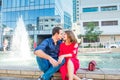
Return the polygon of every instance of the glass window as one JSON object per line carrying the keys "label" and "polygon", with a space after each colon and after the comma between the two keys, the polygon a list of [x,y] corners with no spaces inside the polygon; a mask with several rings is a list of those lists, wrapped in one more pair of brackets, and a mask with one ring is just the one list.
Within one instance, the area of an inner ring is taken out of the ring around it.
{"label": "glass window", "polygon": [[21,0],[21,6],[23,6],[24,8],[25,4],[25,0]]}
{"label": "glass window", "polygon": [[54,9],[52,8],[48,8],[50,9],[44,9],[44,12],[45,16],[53,16],[54,14]]}
{"label": "glass window", "polygon": [[12,7],[16,7],[16,0],[12,0]]}
{"label": "glass window", "polygon": [[35,0],[35,5],[40,5],[40,0]]}
{"label": "glass window", "polygon": [[97,22],[83,22],[83,25],[84,27],[89,25],[91,23],[95,24],[93,25],[95,26],[99,26],[99,22],[95,21]]}
{"label": "glass window", "polygon": [[101,24],[103,26],[109,26],[118,25],[118,21],[102,21]]}
{"label": "glass window", "polygon": [[103,6],[105,7],[101,7],[101,11],[108,11],[117,10],[117,6]]}
{"label": "glass window", "polygon": [[35,2],[34,0],[30,0],[30,5],[33,6],[34,6]]}
{"label": "glass window", "polygon": [[5,11],[2,16],[2,20],[5,21],[7,20],[6,15],[7,15]]}
{"label": "glass window", "polygon": [[39,11],[39,15],[42,16],[44,16],[44,9],[40,9]]}
{"label": "glass window", "polygon": [[35,15],[34,10],[27,11],[29,12],[28,16],[29,14],[29,19],[35,19],[34,15],[34,13]]}
{"label": "glass window", "polygon": [[25,6],[29,6],[29,0],[25,0]]}
{"label": "glass window", "polygon": [[8,5],[7,3],[9,9],[10,8],[12,7],[12,0],[9,0],[7,1]]}
{"label": "glass window", "polygon": [[50,2],[50,0],[45,0],[45,4],[49,4]]}
{"label": "glass window", "polygon": [[16,23],[14,22],[10,22],[10,26],[11,28],[15,28],[16,27]]}
{"label": "glass window", "polygon": [[98,11],[98,7],[91,7],[87,8],[83,8],[83,12],[97,12]]}
{"label": "glass window", "polygon": [[15,19],[16,15],[14,11],[12,12],[11,13],[11,17],[12,15],[11,21],[15,21]]}
{"label": "glass window", "polygon": [[29,12],[27,10],[23,12],[25,12],[24,16],[25,14],[25,20],[28,20],[29,16],[29,14],[28,16]]}
{"label": "glass window", "polygon": [[7,0],[3,0],[3,8],[7,8]]}
{"label": "glass window", "polygon": [[44,5],[44,0],[40,0],[40,4],[43,5]]}
{"label": "glass window", "polygon": [[50,0],[50,4],[54,4],[55,2],[55,0]]}
{"label": "glass window", "polygon": [[16,7],[20,7],[20,0],[16,0]]}

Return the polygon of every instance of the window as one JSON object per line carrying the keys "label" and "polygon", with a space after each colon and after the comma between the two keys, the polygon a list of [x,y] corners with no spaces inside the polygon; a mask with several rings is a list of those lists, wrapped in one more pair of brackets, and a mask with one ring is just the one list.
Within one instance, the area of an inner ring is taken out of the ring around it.
{"label": "window", "polygon": [[20,5],[20,0],[16,0],[16,7],[19,7]]}
{"label": "window", "polygon": [[50,0],[50,4],[54,4],[55,2],[55,0]]}
{"label": "window", "polygon": [[12,0],[12,7],[16,7],[16,0]]}
{"label": "window", "polygon": [[45,25],[45,27],[48,27],[48,25]]}
{"label": "window", "polygon": [[3,4],[2,4],[4,9],[5,8],[7,7],[7,2],[6,4],[7,0],[3,0]]}
{"label": "window", "polygon": [[45,22],[48,22],[48,19],[45,19]]}
{"label": "window", "polygon": [[45,0],[45,4],[47,4],[47,6],[50,2],[50,0]]}
{"label": "window", "polygon": [[87,8],[83,8],[83,12],[97,12],[98,11],[98,7],[91,7]]}
{"label": "window", "polygon": [[30,0],[30,5],[33,6],[35,2],[34,0]]}
{"label": "window", "polygon": [[40,4],[43,5],[44,5],[44,0],[40,0]]}
{"label": "window", "polygon": [[93,23],[95,26],[99,26],[99,22],[95,21],[96,22],[83,22],[83,26],[86,27],[84,26],[88,26],[88,24]]}
{"label": "window", "polygon": [[40,19],[40,22],[43,22],[43,19]]}
{"label": "window", "polygon": [[102,21],[101,24],[103,26],[109,26],[118,25],[118,21]]}
{"label": "window", "polygon": [[55,21],[55,19],[51,19],[51,21]]}
{"label": "window", "polygon": [[101,11],[108,11],[117,10],[117,6],[103,6],[105,7],[101,7]]}
{"label": "window", "polygon": [[29,0],[26,0],[25,2],[25,6],[29,6]]}
{"label": "window", "polygon": [[35,5],[39,5],[40,4],[40,0],[35,0]]}
{"label": "window", "polygon": [[10,8],[12,7],[12,0],[8,0],[7,4],[8,3],[7,5],[9,9]]}

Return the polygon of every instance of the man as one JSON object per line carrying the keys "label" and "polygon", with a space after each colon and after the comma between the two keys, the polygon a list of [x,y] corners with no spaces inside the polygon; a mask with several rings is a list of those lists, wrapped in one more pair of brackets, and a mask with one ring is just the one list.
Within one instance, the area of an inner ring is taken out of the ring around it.
{"label": "man", "polygon": [[44,72],[44,74],[37,79],[40,80],[50,80],[51,76],[56,72],[57,72],[62,65],[63,63],[64,65],[64,60],[60,65],[57,60],[58,60],[59,47],[61,43],[61,41],[63,34],[62,28],[58,27],[54,27],[52,31],[52,37],[50,38],[45,39],[40,45],[36,48],[34,54],[38,57],[36,57],[38,65],[39,65],[40,70]]}

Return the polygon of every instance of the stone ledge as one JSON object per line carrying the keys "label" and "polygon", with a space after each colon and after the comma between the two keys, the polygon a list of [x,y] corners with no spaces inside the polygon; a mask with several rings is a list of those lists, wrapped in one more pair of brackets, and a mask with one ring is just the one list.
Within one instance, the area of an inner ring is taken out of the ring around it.
{"label": "stone ledge", "polygon": [[[110,70],[102,69],[98,70],[100,69],[94,71],[90,71],[82,69],[79,69],[77,73],[77,74],[80,78],[84,78],[82,77],[87,78],[91,78],[95,80],[120,80],[120,71],[118,70]],[[42,73],[42,72],[37,69],[35,70],[36,69],[31,70],[33,69],[29,70],[14,70],[4,69],[0,69],[0,77],[4,77],[2,76],[6,77],[10,77],[25,78],[37,78],[44,73]],[[53,80],[60,80],[61,79],[60,75],[61,74],[57,72],[57,73],[54,74]]]}

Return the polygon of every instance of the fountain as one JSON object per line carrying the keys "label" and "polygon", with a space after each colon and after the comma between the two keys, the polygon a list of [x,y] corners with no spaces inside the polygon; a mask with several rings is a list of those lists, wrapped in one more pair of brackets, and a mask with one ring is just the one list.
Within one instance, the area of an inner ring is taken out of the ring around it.
{"label": "fountain", "polygon": [[0,57],[0,65],[3,66],[9,66],[7,65],[12,66],[24,66],[22,67],[27,66],[31,66],[29,65],[33,66],[31,65],[35,66],[33,65],[36,64],[35,60],[35,56],[32,51],[30,51],[29,39],[28,34],[26,30],[25,25],[23,21],[22,17],[20,17],[17,22],[16,27],[14,31],[12,42],[11,47],[11,51],[6,52],[6,54],[0,55],[4,57]]}
{"label": "fountain", "polygon": [[19,56],[23,58],[26,57],[24,58],[29,58],[30,56],[30,52],[31,54],[30,50],[29,41],[28,34],[26,30],[25,25],[23,21],[22,17],[20,17],[17,22],[17,27],[15,29],[15,33],[14,31],[13,38],[11,48],[11,49],[13,53],[18,55]]}

